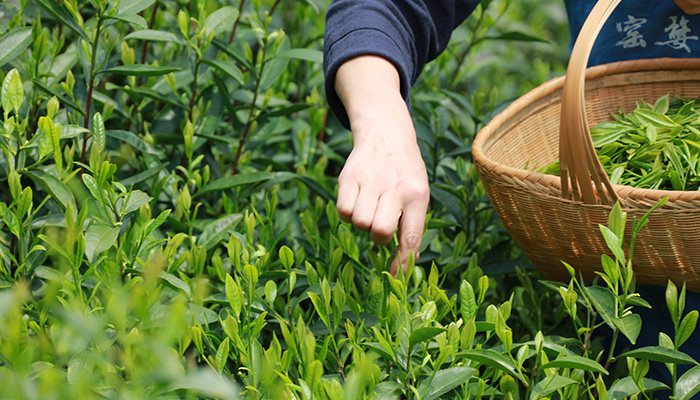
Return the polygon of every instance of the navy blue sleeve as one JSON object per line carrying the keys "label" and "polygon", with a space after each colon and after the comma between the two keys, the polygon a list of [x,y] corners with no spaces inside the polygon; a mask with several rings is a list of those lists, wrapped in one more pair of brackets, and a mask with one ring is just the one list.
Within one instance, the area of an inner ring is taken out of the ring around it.
{"label": "navy blue sleeve", "polygon": [[401,95],[409,103],[409,92],[426,63],[437,57],[448,44],[452,31],[468,17],[478,4],[480,0],[334,0],[327,11],[324,44],[324,64],[326,96],[330,107],[345,127],[349,128],[348,117],[343,106],[334,89],[336,71],[345,61],[361,55],[375,55],[380,56],[392,62],[399,72],[401,84]]}

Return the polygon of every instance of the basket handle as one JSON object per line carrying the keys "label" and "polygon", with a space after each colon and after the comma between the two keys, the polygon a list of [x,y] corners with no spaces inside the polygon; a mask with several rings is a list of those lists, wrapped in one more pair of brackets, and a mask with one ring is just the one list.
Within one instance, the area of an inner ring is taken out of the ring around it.
{"label": "basket handle", "polygon": [[574,45],[567,70],[562,97],[562,105],[560,127],[560,170],[562,193],[562,198],[582,201],[587,204],[611,204],[619,199],[598,158],[589,132],[585,108],[584,90],[586,69],[593,44],[604,24],[621,0],[599,0],[587,18]]}

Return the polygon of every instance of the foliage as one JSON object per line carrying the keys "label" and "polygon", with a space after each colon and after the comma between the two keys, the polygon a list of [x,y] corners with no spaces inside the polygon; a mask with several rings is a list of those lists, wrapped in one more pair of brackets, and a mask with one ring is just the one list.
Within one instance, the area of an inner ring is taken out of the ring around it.
{"label": "foliage", "polygon": [[[0,7],[1,133],[0,178],[7,189],[0,191],[0,379],[4,398],[336,398],[616,398],[645,396],[664,385],[646,378],[649,360],[665,362],[673,372],[675,398],[686,399],[698,391],[698,366],[677,377],[675,365],[695,362],[678,349],[697,325],[698,311],[685,312],[685,290],[669,284],[667,300],[677,335],[663,338],[659,347],[605,351],[596,330],[604,324],[632,341],[642,328],[631,307],[645,305],[635,294],[632,270],[622,243],[625,215],[616,207],[604,232],[614,257],[603,255],[602,286],[540,282],[515,248],[490,208],[468,154],[471,137],[490,115],[535,84],[563,70],[566,44],[542,43],[567,36],[559,1],[487,1],[456,33],[449,51],[429,66],[414,93],[414,113],[432,184],[433,203],[420,258],[395,278],[386,271],[395,245],[380,248],[339,220],[333,201],[337,175],[351,142],[328,112],[322,97],[321,45],[325,2],[242,1],[238,2],[153,0],[5,1]],[[535,68],[515,70],[530,59]]]}
{"label": "foliage", "polygon": [[[602,165],[610,176],[612,183],[644,188],[670,190],[692,191],[700,188],[700,175],[698,163],[698,155],[700,147],[700,130],[697,129],[699,112],[694,100],[676,98],[670,101],[668,94],[658,99],[653,106],[642,99],[631,113],[620,112],[612,115],[613,120],[600,123],[591,129],[591,135]],[[543,168],[541,172],[558,174],[558,162]]]}

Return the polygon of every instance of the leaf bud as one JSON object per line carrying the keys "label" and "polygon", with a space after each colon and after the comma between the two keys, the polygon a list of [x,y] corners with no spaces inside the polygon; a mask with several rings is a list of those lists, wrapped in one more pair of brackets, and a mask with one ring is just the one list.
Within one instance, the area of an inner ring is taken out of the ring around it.
{"label": "leaf bud", "polygon": [[55,117],[59,110],[60,105],[58,100],[56,96],[52,96],[49,100],[47,104],[47,116],[49,119],[53,119]]}

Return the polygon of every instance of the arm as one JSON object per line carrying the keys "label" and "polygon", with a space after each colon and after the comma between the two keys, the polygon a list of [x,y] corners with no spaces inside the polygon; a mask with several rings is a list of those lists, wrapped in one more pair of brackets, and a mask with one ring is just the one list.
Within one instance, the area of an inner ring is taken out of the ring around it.
{"label": "arm", "polygon": [[393,262],[391,272],[396,274],[400,262],[404,266],[412,250],[416,258],[422,238],[429,199],[429,190],[427,173],[417,144],[415,131],[406,105],[400,92],[400,80],[398,72],[390,62],[377,56],[361,56],[344,63],[338,71],[335,82],[335,88],[348,114],[354,139],[354,147],[339,177],[338,211],[342,221],[351,222],[361,230],[370,231],[370,236],[376,243],[385,244],[391,240],[400,222],[399,255]]}
{"label": "arm", "polygon": [[344,126],[353,130],[354,147],[339,177],[339,192],[337,205],[341,218],[370,233],[371,239],[380,244],[388,243],[399,228],[399,255],[392,264],[392,273],[396,273],[400,262],[403,266],[413,250],[416,257],[421,242],[429,199],[429,188],[426,170],[417,144],[415,132],[409,112],[409,91],[425,64],[443,51],[449,40],[452,30],[462,22],[478,4],[478,0],[415,0],[411,1],[367,0],[334,0],[327,14],[324,67],[326,75],[326,91],[329,104]]}

